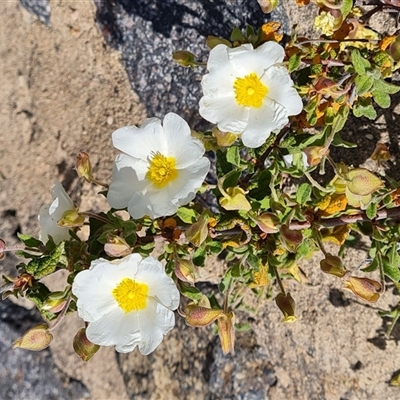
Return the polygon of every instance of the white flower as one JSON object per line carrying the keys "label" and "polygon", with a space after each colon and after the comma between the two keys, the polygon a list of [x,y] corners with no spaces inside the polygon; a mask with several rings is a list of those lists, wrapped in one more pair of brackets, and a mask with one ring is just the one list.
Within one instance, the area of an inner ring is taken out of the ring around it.
{"label": "white flower", "polygon": [[57,245],[62,241],[70,239],[69,230],[71,228],[65,227],[59,227],[58,222],[66,211],[74,210],[75,206],[73,202],[62,186],[59,182],[55,182],[54,186],[52,189],[52,196],[53,202],[49,205],[45,205],[41,207],[38,218],[41,229],[39,233],[39,239],[44,243],[46,243],[50,234]]}
{"label": "white flower", "polygon": [[300,114],[303,106],[300,96],[293,87],[293,83],[286,68],[281,65],[284,57],[284,50],[278,43],[270,41],[255,49],[249,44],[245,44],[239,47],[231,48],[221,44],[213,48],[210,53],[207,66],[209,73],[202,78],[202,86],[204,95],[200,101],[200,115],[208,121],[218,124],[220,131],[240,134],[244,145],[251,148],[259,147],[264,143],[272,131],[280,129],[288,123],[288,116]]}
{"label": "white flower", "polygon": [[154,218],[175,214],[179,206],[189,203],[195,196],[196,190],[201,186],[209,170],[210,163],[208,159],[203,157],[205,150],[201,142],[191,136],[191,131],[187,123],[180,117],[172,112],[165,116],[162,127],[159,118],[150,118],[139,128],[132,126],[123,127],[114,132],[112,136],[114,146],[125,154],[118,155],[114,165],[112,182],[109,189],[107,198],[111,207],[118,209],[127,207],[131,216],[136,219],[147,215]]}
{"label": "white flower", "polygon": [[99,259],[92,262],[90,269],[78,273],[72,285],[72,292],[77,298],[78,315],[89,324],[86,331],[87,338],[93,343],[105,346],[111,346],[115,345],[118,352],[125,353],[132,351],[138,346],[140,352],[144,355],[151,353],[161,342],[163,338],[175,325],[175,319],[173,311],[179,306],[179,293],[172,279],[165,274],[162,264],[153,257],[142,258],[139,254],[131,254],[121,259],[110,261]]}

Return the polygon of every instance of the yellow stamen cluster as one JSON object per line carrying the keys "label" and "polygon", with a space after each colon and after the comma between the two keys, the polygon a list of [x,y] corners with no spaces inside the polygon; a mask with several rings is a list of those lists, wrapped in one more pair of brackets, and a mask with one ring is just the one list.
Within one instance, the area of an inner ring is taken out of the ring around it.
{"label": "yellow stamen cluster", "polygon": [[129,278],[125,278],[113,289],[112,294],[116,300],[120,308],[126,313],[128,313],[135,310],[136,311],[145,309],[147,305],[147,296],[149,288],[147,284],[143,283],[139,283]]}
{"label": "yellow stamen cluster", "polygon": [[268,93],[268,88],[263,84],[259,78],[256,73],[252,73],[242,78],[237,78],[234,83],[234,87],[235,95],[236,100],[239,105],[249,107],[260,108],[262,105],[264,99]]}
{"label": "yellow stamen cluster", "polygon": [[146,178],[154,184],[157,188],[162,188],[172,181],[176,179],[178,175],[178,171],[176,168],[176,162],[174,157],[166,157],[160,153],[156,153],[150,162],[148,170],[146,174]]}

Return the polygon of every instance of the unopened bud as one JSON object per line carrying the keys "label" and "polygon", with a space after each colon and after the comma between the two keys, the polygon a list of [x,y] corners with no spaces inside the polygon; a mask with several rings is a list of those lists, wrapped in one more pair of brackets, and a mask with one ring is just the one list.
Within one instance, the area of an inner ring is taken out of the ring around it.
{"label": "unopened bud", "polygon": [[73,347],[76,354],[84,361],[89,361],[98,350],[99,350],[100,346],[91,342],[87,339],[86,332],[86,328],[81,328],[74,337],[73,342]]}
{"label": "unopened bud", "polygon": [[280,231],[280,236],[282,245],[290,252],[295,253],[298,247],[302,242],[303,240],[303,236],[301,232],[297,230],[293,230],[288,227],[288,226],[284,224],[284,225],[281,226]]}
{"label": "unopened bud", "polygon": [[279,0],[257,0],[260,6],[263,13],[270,13],[278,6],[279,2]]}
{"label": "unopened bud", "polygon": [[221,314],[217,321],[218,325],[218,333],[220,338],[222,350],[224,354],[234,353],[235,335],[235,330],[234,326],[235,320],[235,316],[233,312],[229,312],[228,314]]}
{"label": "unopened bud", "polygon": [[187,324],[196,327],[203,327],[208,325],[215,321],[223,312],[221,309],[213,309],[200,306],[193,304],[189,304],[185,309],[185,316]]}
{"label": "unopened bud", "polygon": [[179,280],[186,282],[187,282],[193,285],[195,283],[196,279],[196,269],[193,263],[189,260],[182,259],[178,258],[174,271]]}
{"label": "unopened bud", "polygon": [[397,36],[397,37],[390,45],[387,51],[389,54],[393,59],[396,62],[400,61],[400,36]]}
{"label": "unopened bud", "polygon": [[194,246],[198,247],[205,241],[208,235],[208,224],[209,218],[208,214],[203,213],[199,218],[198,221],[193,224],[186,230],[185,235],[188,241],[189,240]]}
{"label": "unopened bud", "polygon": [[42,310],[49,311],[53,313],[57,313],[61,311],[65,305],[67,301],[66,297],[66,293],[61,291],[56,291],[58,292],[52,292],[46,299],[43,304],[41,308]]}
{"label": "unopened bud", "polygon": [[333,275],[342,278],[347,272],[340,258],[329,253],[327,253],[324,259],[320,261],[321,270],[325,273]]}
{"label": "unopened bud", "polygon": [[275,233],[279,231],[279,227],[278,226],[280,222],[278,218],[277,218],[275,214],[266,212],[267,213],[260,214],[260,215],[253,218],[257,225],[263,232],[268,234],[273,233]]}
{"label": "unopened bud", "polygon": [[278,307],[282,312],[284,316],[283,322],[287,322],[289,323],[294,322],[298,319],[295,315],[295,304],[294,300],[290,294],[291,293],[283,294],[285,293],[280,293],[276,296],[275,301]]}
{"label": "unopened bud", "polygon": [[235,134],[230,132],[221,132],[218,128],[214,128],[212,132],[212,134],[217,140],[217,144],[221,147],[228,147],[232,145],[237,139],[239,137]]}
{"label": "unopened bud", "polygon": [[83,177],[87,182],[91,182],[93,179],[91,162],[90,161],[89,155],[85,152],[81,152],[77,155],[76,164],[76,170],[79,177]]}
{"label": "unopened bud", "polygon": [[119,257],[124,257],[132,253],[132,249],[131,248],[124,239],[119,236],[111,234],[107,235],[107,242],[104,246],[104,250],[108,256],[116,258]]}
{"label": "unopened bud", "polygon": [[222,197],[219,201],[221,206],[226,210],[230,211],[231,210],[238,210],[247,211],[251,210],[251,206],[245,195],[246,193],[242,188],[238,187],[230,187],[225,190],[226,196]]}
{"label": "unopened bud", "polygon": [[345,287],[351,291],[357,296],[362,299],[369,302],[375,302],[379,299],[380,295],[381,287],[380,283],[374,280],[367,278],[362,278],[351,276],[346,280],[344,281]]}
{"label": "unopened bud", "polygon": [[197,64],[195,60],[195,56],[191,52],[184,50],[181,50],[173,52],[173,60],[183,67],[195,67]]}
{"label": "unopened bud", "polygon": [[352,193],[359,196],[366,196],[371,194],[378,190],[384,183],[376,176],[368,170],[364,168],[356,168],[348,172],[346,176],[348,179],[347,185],[347,189]]}
{"label": "unopened bud", "polygon": [[40,351],[48,347],[51,342],[54,336],[49,332],[47,324],[41,324],[28,330],[20,339],[16,340],[13,344],[13,348],[21,348],[33,351]]}
{"label": "unopened bud", "polygon": [[57,223],[60,227],[70,227],[68,228],[76,227],[80,227],[84,225],[85,219],[84,215],[80,213],[78,208],[74,208],[73,210],[68,210],[64,212],[61,218]]}
{"label": "unopened bud", "polygon": [[329,153],[329,149],[327,147],[321,146],[311,146],[303,149],[302,151],[306,154],[307,158],[307,162],[309,166],[315,166],[321,163],[322,159],[326,157]]}

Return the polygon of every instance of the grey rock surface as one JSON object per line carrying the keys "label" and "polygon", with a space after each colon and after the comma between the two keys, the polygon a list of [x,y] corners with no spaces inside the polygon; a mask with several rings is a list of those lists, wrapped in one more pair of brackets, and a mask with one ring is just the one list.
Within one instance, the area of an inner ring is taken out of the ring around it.
{"label": "grey rock surface", "polygon": [[40,352],[32,352],[25,350],[12,348],[13,341],[17,340],[32,326],[42,323],[42,318],[35,309],[29,310],[14,304],[8,300],[0,301],[0,400],[17,400],[22,399],[26,400],[49,399],[59,400],[82,399],[89,397],[89,392],[83,384],[60,371],[54,364],[53,356],[48,348]]}
{"label": "grey rock surface", "polygon": [[198,60],[205,61],[208,53],[205,42],[208,35],[229,38],[233,27],[244,28],[248,24],[258,27],[273,17],[287,27],[288,21],[282,6],[272,16],[261,13],[257,1],[239,0],[220,0],[200,1],[178,0],[94,0],[97,8],[97,20],[108,43],[121,52],[123,61],[132,86],[147,109],[148,116],[155,116],[161,118],[168,112],[176,112],[187,120],[192,127],[199,127],[198,102],[201,96],[200,83],[201,77],[205,72],[204,68],[191,69],[181,67],[172,60],[172,52],[179,50],[190,50]]}
{"label": "grey rock surface", "polygon": [[39,18],[40,21],[49,26],[51,23],[50,19],[51,17],[51,8],[50,4],[48,0],[20,0],[21,4],[26,10],[35,15]]}

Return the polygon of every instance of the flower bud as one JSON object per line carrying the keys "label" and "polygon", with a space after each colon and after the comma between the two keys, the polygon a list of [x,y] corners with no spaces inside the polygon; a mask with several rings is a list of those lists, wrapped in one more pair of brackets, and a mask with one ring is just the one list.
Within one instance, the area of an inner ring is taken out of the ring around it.
{"label": "flower bud", "polygon": [[81,152],[77,155],[76,164],[76,170],[79,177],[83,177],[87,182],[91,182],[93,179],[91,162],[90,161],[89,155],[85,152]]}
{"label": "flower bud", "polygon": [[181,50],[173,52],[173,60],[183,67],[195,67],[197,64],[195,60],[195,56],[190,52],[185,50]]}
{"label": "flower bud", "polygon": [[124,257],[132,253],[132,249],[131,248],[124,239],[119,236],[115,235],[108,234],[107,237],[107,242],[104,246],[104,250],[108,256],[116,258],[119,257]]}
{"label": "flower bud", "polygon": [[393,41],[392,42],[387,50],[387,51],[389,54],[393,59],[396,62],[400,61],[400,36],[397,36],[395,40]]}
{"label": "flower bud", "polygon": [[260,6],[263,13],[270,13],[278,6],[279,2],[279,0],[257,0]]}
{"label": "flower bud", "polygon": [[342,278],[347,272],[340,258],[329,253],[327,253],[324,259],[320,261],[321,270],[325,273],[333,275]]}
{"label": "flower bud", "polygon": [[290,252],[295,253],[298,247],[302,242],[303,240],[303,236],[301,232],[297,230],[293,230],[289,228],[287,228],[289,227],[285,224],[281,226],[280,231],[280,237],[282,245]]}
{"label": "flower bud", "polygon": [[223,312],[221,309],[214,309],[208,308],[194,304],[189,304],[185,309],[185,316],[187,324],[195,327],[203,327],[208,325],[215,321]]}
{"label": "flower bud", "polygon": [[84,215],[80,213],[78,208],[73,208],[75,209],[65,211],[62,216],[60,220],[57,221],[57,225],[60,227],[70,228],[75,227],[79,227],[83,226],[85,219]]}
{"label": "flower bud", "polygon": [[186,237],[194,246],[199,247],[206,239],[208,235],[208,224],[209,218],[208,214],[203,214],[199,217],[198,221],[193,224],[186,230],[185,235]]}
{"label": "flower bud", "polygon": [[92,343],[87,339],[86,332],[86,328],[81,328],[74,337],[73,342],[73,347],[76,354],[84,361],[89,361],[98,350],[99,350],[100,346]]}
{"label": "flower bud", "polygon": [[190,283],[190,284],[194,285],[194,284],[196,280],[196,269],[193,263],[189,260],[182,259],[178,258],[176,265],[174,270],[175,274],[179,280]]}
{"label": "flower bud", "polygon": [[382,187],[383,183],[380,179],[368,170],[363,168],[356,168],[348,172],[346,176],[348,179],[347,185],[347,189],[352,193],[359,196],[366,196],[371,194],[376,191],[381,187]]}
{"label": "flower bud", "polygon": [[346,280],[344,282],[345,288],[350,290],[357,296],[362,299],[369,302],[375,302],[379,299],[380,295],[381,287],[380,283],[374,280],[367,278],[362,278],[351,276]]}
{"label": "flower bud", "polygon": [[276,215],[272,213],[266,212],[267,213],[260,214],[260,215],[253,218],[259,228],[265,233],[269,234],[278,232],[279,230],[278,226],[280,222]]}
{"label": "flower bud", "polygon": [[230,211],[231,210],[238,210],[247,211],[251,210],[251,206],[247,199],[245,195],[246,193],[242,188],[238,187],[230,187],[225,190],[226,196],[222,197],[219,201],[221,206],[226,210]]}
{"label": "flower bud", "polygon": [[280,293],[276,296],[275,301],[278,307],[282,312],[284,316],[283,322],[287,322],[289,323],[294,322],[298,319],[295,315],[295,304],[294,300],[290,294],[291,293],[283,294],[285,293]]}
{"label": "flower bud", "polygon": [[51,342],[54,336],[49,332],[47,324],[41,324],[28,330],[20,339],[16,340],[13,344],[13,348],[21,348],[33,351],[40,351],[48,347]]}
{"label": "flower bud", "polygon": [[232,145],[237,139],[239,137],[235,134],[230,132],[221,132],[218,128],[214,128],[212,132],[212,134],[217,140],[217,142],[218,146],[223,147],[228,147]]}
{"label": "flower bud", "polygon": [[53,313],[57,313],[61,311],[65,305],[67,301],[66,296],[67,295],[65,291],[58,291],[56,292],[52,292],[46,299],[43,304],[41,308],[41,310],[49,311]]}
{"label": "flower bud", "polygon": [[302,151],[306,154],[307,158],[307,162],[309,166],[315,166],[321,163],[322,159],[328,155],[330,150],[326,147],[322,146],[311,146],[303,149]]}
{"label": "flower bud", "polygon": [[377,161],[377,162],[379,166],[382,161],[388,161],[391,157],[388,147],[384,144],[380,142],[378,142],[375,148],[373,153],[370,158],[373,160]]}
{"label": "flower bud", "polygon": [[234,353],[235,333],[234,322],[235,324],[235,316],[233,312],[229,312],[228,314],[221,314],[217,321],[218,325],[218,333],[220,338],[222,350],[224,354]]}

